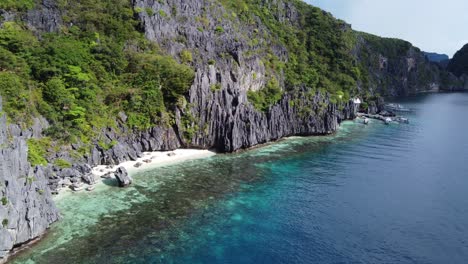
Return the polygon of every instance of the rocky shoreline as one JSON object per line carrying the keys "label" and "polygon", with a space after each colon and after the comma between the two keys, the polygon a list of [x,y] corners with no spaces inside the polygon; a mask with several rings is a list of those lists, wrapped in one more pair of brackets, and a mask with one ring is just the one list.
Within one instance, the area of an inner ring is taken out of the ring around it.
{"label": "rocky shoreline", "polygon": [[[116,127],[108,128],[96,132],[100,137],[88,144],[77,142],[56,149],[48,148],[47,165],[32,167],[28,160],[28,139],[40,139],[50,124],[42,117],[35,117],[30,129],[7,123],[5,114],[0,114],[0,191],[2,202],[0,209],[0,260],[5,258],[11,249],[43,234],[51,224],[60,218],[51,194],[74,185],[78,190],[82,184],[93,185],[96,181],[92,167],[103,166],[116,166],[124,162],[144,159],[147,152],[172,151],[183,148],[210,149],[225,153],[233,152],[292,136],[310,136],[331,134],[336,131],[342,121],[355,119],[360,106],[351,101],[336,102],[327,93],[313,92],[303,85],[296,87],[294,92],[289,92],[285,84],[285,71],[277,71],[276,76],[270,76],[265,60],[266,56],[272,56],[287,64],[290,56],[286,47],[276,43],[265,43],[269,51],[262,50],[260,45],[252,45],[251,40],[261,38],[257,32],[271,32],[259,19],[255,24],[244,23],[238,19],[219,19],[219,14],[227,13],[221,5],[206,9],[207,2],[202,0],[184,1],[160,1],[134,0],[131,8],[145,10],[159,10],[169,14],[176,10],[176,14],[164,17],[142,11],[137,15],[146,38],[160,46],[165,53],[179,60],[182,51],[192,51],[194,56],[190,64],[196,71],[193,83],[180,106],[173,108],[173,125],[161,125],[142,131],[129,129],[125,124],[128,118],[122,111],[116,117]],[[356,91],[360,93],[368,91],[373,95],[383,92],[392,95],[404,95],[429,90],[453,90],[453,86],[441,88],[439,72],[436,66],[428,63],[423,55],[413,47],[400,56],[393,57],[372,51],[370,45],[360,38],[356,51],[356,63],[361,59],[359,50],[371,50],[372,63],[364,66],[368,68],[372,82],[365,89],[362,83],[356,83]],[[24,16],[25,23],[39,34],[56,32],[65,25],[56,1],[46,0]],[[284,94],[276,104],[263,111],[257,109],[248,101],[247,91],[260,91],[272,77],[276,78]],[[276,17],[282,22],[299,25],[298,11],[293,4],[277,1]],[[382,110],[383,100],[376,95],[368,103],[367,112],[372,115]],[[198,29],[196,20],[202,18],[207,21],[208,25],[224,29],[220,31]],[[418,72],[425,69],[432,73],[427,80],[419,83]],[[14,13],[0,13],[6,21],[16,19]],[[384,92],[380,86],[382,80],[389,80]],[[59,166],[55,164],[60,159],[71,166]],[[267,6],[271,4],[267,1],[264,9],[273,10]],[[71,153],[82,153],[77,157]]]}
{"label": "rocky shoreline", "polygon": [[[109,129],[106,135],[119,143],[106,151],[96,145],[84,163],[75,163],[69,168],[61,169],[51,163],[45,167],[39,166],[32,168],[28,161],[27,154],[28,150],[26,142],[29,138],[40,137],[43,129],[48,126],[46,121],[35,120],[35,124],[31,129],[23,130],[17,126],[6,123],[6,115],[0,118],[0,143],[8,148],[3,148],[1,154],[0,179],[7,183],[3,188],[2,192],[9,201],[5,211],[5,206],[0,206],[0,218],[6,219],[7,227],[0,229],[0,258],[5,259],[12,248],[32,240],[45,233],[51,224],[59,219],[59,213],[52,200],[52,192],[58,193],[58,188],[83,182],[89,184],[95,183],[92,171],[92,166],[105,165],[116,165],[126,161],[142,158],[144,152],[149,151],[173,150],[181,146],[181,142],[176,139],[174,131],[154,128],[146,132],[142,132],[138,135],[132,134],[122,141],[122,136]],[[236,122],[224,139],[224,143],[230,143],[228,147],[221,145],[219,139],[215,145],[221,152],[229,152],[277,140],[284,137],[297,135],[304,136],[329,134],[334,132],[342,121],[354,118],[358,107],[351,100],[339,111],[336,105],[331,104],[318,115],[300,118],[296,112],[290,107],[287,96],[281,103],[273,107],[268,114],[261,114],[259,119],[253,119],[250,127],[245,126],[246,120],[239,120],[244,126],[240,127]],[[320,111],[318,101],[312,102],[303,101],[316,111]],[[68,156],[58,152],[56,158],[64,158]],[[216,127],[227,133],[226,127]],[[245,129],[250,132],[243,134],[238,134]],[[252,114],[258,113],[248,106]],[[327,100],[322,97],[315,97],[320,100]],[[25,178],[20,175],[30,175]],[[260,135],[254,134],[256,130]],[[264,125],[264,129],[259,128]]]}
{"label": "rocky shoreline", "polygon": [[[207,150],[189,149],[179,149],[172,151],[164,151],[146,152],[142,154],[142,157],[135,160],[131,160],[120,163],[116,165],[99,165],[92,168],[90,176],[93,180],[92,183],[86,183],[80,182],[76,190],[68,178],[64,179],[65,183],[62,183],[61,188],[57,189],[54,196],[54,200],[61,198],[64,193],[70,192],[93,191],[98,184],[102,184],[104,180],[113,180],[117,183],[125,183],[125,180],[120,181],[118,180],[129,176],[130,185],[132,175],[139,172],[152,169],[163,166],[171,165],[191,160],[200,159],[210,157],[216,154],[215,152]],[[129,184],[124,184],[120,187],[126,187]]]}
{"label": "rocky shoreline", "polygon": [[[16,246],[26,243],[44,234],[51,224],[60,218],[58,210],[55,205],[50,192],[48,175],[46,171],[43,167],[32,167],[28,161],[28,148],[26,140],[34,136],[38,136],[37,124],[31,128],[23,130],[18,126],[7,123],[6,117],[3,113],[0,117],[0,197],[1,195],[0,214],[1,227],[0,230],[0,261],[6,257],[10,250]],[[0,113],[2,109],[1,99],[0,101]]]}

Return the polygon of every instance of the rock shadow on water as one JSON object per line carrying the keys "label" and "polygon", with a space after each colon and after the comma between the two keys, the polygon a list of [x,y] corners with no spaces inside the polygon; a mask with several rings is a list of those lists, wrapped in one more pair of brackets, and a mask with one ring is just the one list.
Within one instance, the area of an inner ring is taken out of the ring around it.
{"label": "rock shadow on water", "polygon": [[102,180],[103,184],[104,184],[111,187],[119,187],[119,183],[117,179],[113,178],[107,178],[109,179],[104,179]]}

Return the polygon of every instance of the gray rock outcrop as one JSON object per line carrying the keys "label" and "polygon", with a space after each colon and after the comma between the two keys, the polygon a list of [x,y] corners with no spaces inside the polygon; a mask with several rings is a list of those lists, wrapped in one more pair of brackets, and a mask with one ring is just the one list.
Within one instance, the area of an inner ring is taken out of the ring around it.
{"label": "gray rock outcrop", "polygon": [[[191,66],[196,70],[194,82],[187,95],[185,106],[174,109],[175,122],[174,126],[156,126],[145,131],[134,131],[123,125],[128,117],[122,112],[115,119],[122,121],[114,127],[100,130],[101,140],[109,144],[102,146],[96,141],[90,146],[78,142],[67,146],[55,153],[49,153],[49,166],[32,168],[27,160],[27,138],[39,138],[48,124],[44,118],[36,118],[31,129],[22,129],[16,125],[7,125],[5,115],[0,116],[0,220],[0,260],[14,246],[22,244],[41,235],[59,216],[49,193],[70,186],[80,186],[82,182],[93,184],[95,180],[91,173],[91,166],[102,165],[116,165],[127,160],[137,160],[146,151],[172,150],[183,147],[214,149],[221,152],[232,152],[292,135],[308,136],[334,133],[342,121],[355,118],[358,106],[351,101],[337,102],[324,93],[311,93],[304,87],[295,87],[297,93],[289,93],[286,88],[284,72],[278,71],[274,76],[285,93],[278,102],[265,111],[259,111],[248,101],[247,92],[261,90],[271,77],[264,62],[265,56],[272,55],[285,64],[289,58],[288,49],[277,42],[262,44],[269,47],[268,53],[252,43],[253,38],[265,42],[272,38],[262,38],[261,34],[272,34],[259,18],[253,18],[253,23],[244,23],[235,18],[225,19],[221,16],[228,13],[221,5],[205,0],[168,0],[164,1],[146,0],[133,0],[132,4],[141,10],[151,9],[155,12],[141,12],[137,15],[147,39],[157,43],[165,52],[178,59],[182,51],[191,51],[194,56]],[[427,64],[423,55],[412,47],[405,55],[389,58],[384,54],[375,54],[368,66],[375,85],[385,82],[385,86],[369,86],[370,91],[387,95],[404,95],[424,91],[441,89],[441,77],[436,66]],[[24,14],[25,24],[34,32],[56,32],[64,25],[56,0],[42,0],[36,7]],[[299,13],[291,1],[258,1],[272,12],[277,12],[274,17],[283,23],[294,25],[299,21]],[[114,175],[122,187],[130,185],[132,180],[125,168],[119,167]],[[383,102],[377,99],[369,103],[368,113],[374,114],[383,110]],[[90,147],[89,151],[81,157],[70,156],[70,150],[78,151],[81,147]],[[52,161],[60,159],[69,162],[71,167],[57,167]],[[426,82],[419,82],[419,76],[422,70],[430,75]],[[14,20],[14,13],[2,12],[1,16],[6,20]],[[186,115],[194,118],[189,124],[183,122]],[[457,87],[457,80],[453,80],[453,85],[448,90]],[[215,32],[216,26],[224,30]],[[200,18],[207,24],[202,26]],[[368,45],[362,41],[361,46]]]}
{"label": "gray rock outcrop", "polygon": [[59,214],[52,199],[48,184],[47,174],[42,167],[31,167],[27,159],[28,148],[24,134],[31,134],[32,132],[24,133],[12,126],[7,125],[5,114],[0,115],[0,262],[5,258],[10,250],[15,246],[21,245],[42,235],[51,224],[59,219]]}
{"label": "gray rock outcrop", "polygon": [[129,186],[132,182],[133,181],[131,177],[128,174],[127,170],[123,167],[119,167],[114,174],[117,180],[120,187],[125,187]]}

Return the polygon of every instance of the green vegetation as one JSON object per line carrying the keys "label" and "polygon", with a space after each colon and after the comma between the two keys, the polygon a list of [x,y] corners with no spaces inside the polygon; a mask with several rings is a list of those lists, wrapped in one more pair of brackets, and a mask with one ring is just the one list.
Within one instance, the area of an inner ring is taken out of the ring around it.
{"label": "green vegetation", "polygon": [[221,26],[217,26],[215,29],[215,33],[220,34],[224,33],[224,28]]}
{"label": "green vegetation", "polygon": [[1,202],[3,206],[6,206],[8,204],[8,200],[7,197],[3,196],[5,197],[2,197]]}
{"label": "green vegetation", "polygon": [[[269,32],[261,34],[268,41],[260,41],[256,38],[252,38],[250,46],[262,45],[264,52],[264,63],[272,76],[278,76],[283,71],[286,76],[286,90],[290,92],[297,92],[305,87],[311,90],[325,90],[339,99],[338,93],[357,94],[357,82],[361,79],[360,69],[351,51],[356,46],[357,36],[348,25],[317,8],[298,0],[291,0],[299,13],[297,23],[287,23],[280,21],[277,17],[286,15],[275,5],[267,6],[256,0],[240,0],[230,1],[222,0],[224,6],[234,11],[243,23],[255,24],[255,17],[260,18],[264,25],[268,26]],[[277,97],[271,98],[261,98],[273,92],[259,92],[255,93],[249,92],[249,98],[257,108],[265,109],[266,104],[277,101]],[[283,63],[277,58],[270,49],[273,44],[279,44],[288,48],[289,54],[288,63]],[[272,93],[278,95],[277,91]],[[256,34],[260,34],[257,29]]]}
{"label": "green vegetation", "polygon": [[[29,151],[28,158],[32,165],[47,164],[47,149],[52,147],[50,142],[67,143],[84,142],[83,147],[72,153],[73,157],[88,153],[91,140],[100,138],[98,133],[107,127],[117,127],[115,116],[123,111],[128,117],[125,125],[131,129],[142,130],[158,125],[169,126],[174,124],[174,111],[177,107],[187,114],[186,103],[180,107],[195,77],[195,73],[191,66],[200,61],[196,50],[182,50],[179,55],[180,62],[162,52],[156,44],[146,40],[137,14],[158,15],[163,18],[176,17],[178,11],[173,6],[169,15],[163,10],[138,7],[133,8],[130,0],[56,0],[65,24],[58,33],[49,33],[38,36],[34,34],[20,21],[3,23],[0,27],[0,93],[4,100],[4,109],[10,121],[31,125],[32,117],[42,115],[51,123],[44,140],[28,140]],[[298,12],[297,22],[282,18],[286,16],[284,8],[268,1],[252,0],[219,0],[227,10],[213,18],[211,13],[219,7],[214,3],[195,19],[199,31],[213,31],[220,36],[229,28],[230,33],[239,28],[238,22],[254,29],[237,35],[235,41],[247,40],[250,47],[243,55],[246,60],[258,55],[265,67],[266,85],[258,91],[248,91],[248,99],[258,110],[265,111],[280,100],[286,91],[297,96],[302,92],[315,95],[317,91],[330,93],[331,102],[346,101],[352,96],[367,96],[369,84],[373,81],[369,75],[369,65],[375,62],[374,53],[381,53],[390,58],[405,54],[410,47],[409,42],[393,39],[384,39],[364,33],[356,33],[344,22],[334,18],[329,14],[298,0],[287,0],[295,5]],[[1,0],[0,9],[23,11],[33,8],[36,0]],[[189,115],[182,117],[184,137],[188,138],[198,132],[195,117]],[[216,64],[215,55],[227,60],[234,56],[226,52],[211,54],[207,63],[212,66]],[[282,45],[288,49],[288,62],[275,48]],[[97,142],[102,149],[107,150],[115,146],[115,142]],[[354,48],[363,40],[367,43],[357,57]],[[65,168],[70,165],[66,160],[55,161],[56,166]],[[224,18],[235,22],[225,29],[221,24]],[[171,40],[184,44],[188,42],[184,35]],[[210,87],[213,92],[221,90],[221,84],[214,84]],[[253,79],[261,79],[254,72]],[[285,88],[281,85],[285,76]],[[426,78],[424,73],[419,78]]]}
{"label": "green vegetation", "polygon": [[40,139],[30,139],[27,141],[28,147],[28,160],[31,164],[32,166],[43,165],[47,165],[48,163],[46,157],[47,152],[47,148],[49,148],[51,143],[49,138],[44,138]]}
{"label": "green vegetation", "polygon": [[248,97],[249,101],[253,104],[255,108],[261,111],[267,111],[270,106],[278,102],[282,97],[283,93],[276,78],[272,78],[267,84],[264,88],[258,91],[248,91]]}
{"label": "green vegetation", "polygon": [[180,55],[181,59],[182,62],[187,64],[188,63],[194,62],[193,61],[193,57],[192,53],[188,50],[183,50]]}
{"label": "green vegetation", "polygon": [[145,11],[149,16],[153,16],[154,14],[154,10],[151,8],[145,8]]}
{"label": "green vegetation", "polygon": [[384,38],[370,34],[362,32],[356,33],[363,38],[366,42],[372,49],[375,53],[381,54],[389,58],[395,58],[400,56],[406,54],[409,49],[413,46],[408,42],[403,40],[392,38]]}
{"label": "green vegetation", "polygon": [[22,11],[29,10],[33,8],[35,4],[34,0],[1,0],[0,5],[0,9],[11,10],[17,10]]}
{"label": "green vegetation", "polygon": [[27,183],[31,185],[34,181],[35,179],[32,177],[27,177]]}
{"label": "green vegetation", "polygon": [[73,165],[69,162],[63,159],[57,159],[54,161],[54,165],[62,169],[67,168],[71,168],[72,166]]}
{"label": "green vegetation", "polygon": [[[180,64],[171,57],[165,56],[155,44],[149,42],[139,30],[139,23],[136,19],[135,13],[145,12],[151,15],[151,9],[133,10],[129,0],[78,1],[60,0],[59,4],[65,24],[74,26],[63,27],[60,33],[43,34],[39,39],[20,22],[5,22],[0,28],[0,93],[4,100],[4,109],[10,120],[28,125],[32,117],[40,114],[48,119],[52,126],[46,131],[48,136],[57,141],[72,143],[79,141],[86,143],[96,137],[101,128],[115,126],[115,114],[122,111],[129,115],[127,126],[137,129],[144,129],[161,123],[165,115],[173,110],[178,98],[185,95],[194,80],[194,70],[188,66]],[[46,164],[45,153],[42,145],[30,140],[30,150],[29,159],[33,165]],[[0,9],[28,9],[33,7],[34,0],[8,1],[0,2]],[[188,51],[182,54],[182,58],[185,63],[190,63],[193,59]]]}
{"label": "green vegetation", "polygon": [[166,12],[163,10],[159,10],[159,15],[164,18],[166,18],[168,16]]}
{"label": "green vegetation", "polygon": [[2,224],[2,225],[4,228],[8,227],[9,222],[8,219],[3,219]]}
{"label": "green vegetation", "polygon": [[454,57],[450,60],[450,62],[448,66],[448,70],[454,74],[459,77],[464,74],[468,74],[468,44],[462,48],[462,49],[455,53]]}
{"label": "green vegetation", "polygon": [[222,88],[221,84],[217,83],[218,84],[213,84],[210,86],[210,90],[213,92],[220,91]]}
{"label": "green vegetation", "polygon": [[360,106],[361,110],[367,111],[369,106],[368,107],[368,103],[364,102],[362,102]]}
{"label": "green vegetation", "polygon": [[118,142],[114,140],[108,143],[104,141],[100,140],[98,143],[99,147],[100,147],[105,151],[106,151],[112,148],[116,145],[118,144]]}

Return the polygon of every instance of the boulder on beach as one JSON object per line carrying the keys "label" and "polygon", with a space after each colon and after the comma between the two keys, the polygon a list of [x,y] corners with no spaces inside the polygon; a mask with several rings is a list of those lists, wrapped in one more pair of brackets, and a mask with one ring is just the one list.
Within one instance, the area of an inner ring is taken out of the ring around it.
{"label": "boulder on beach", "polygon": [[138,162],[133,166],[136,168],[138,168],[142,166],[144,164],[140,162]]}
{"label": "boulder on beach", "polygon": [[90,185],[96,184],[96,180],[93,174],[91,173],[87,174],[82,176],[82,180],[86,183]]}
{"label": "boulder on beach", "polygon": [[127,170],[123,167],[119,167],[116,171],[115,174],[115,178],[116,178],[118,182],[120,187],[124,187],[128,186],[132,183],[132,179],[128,174]]}

